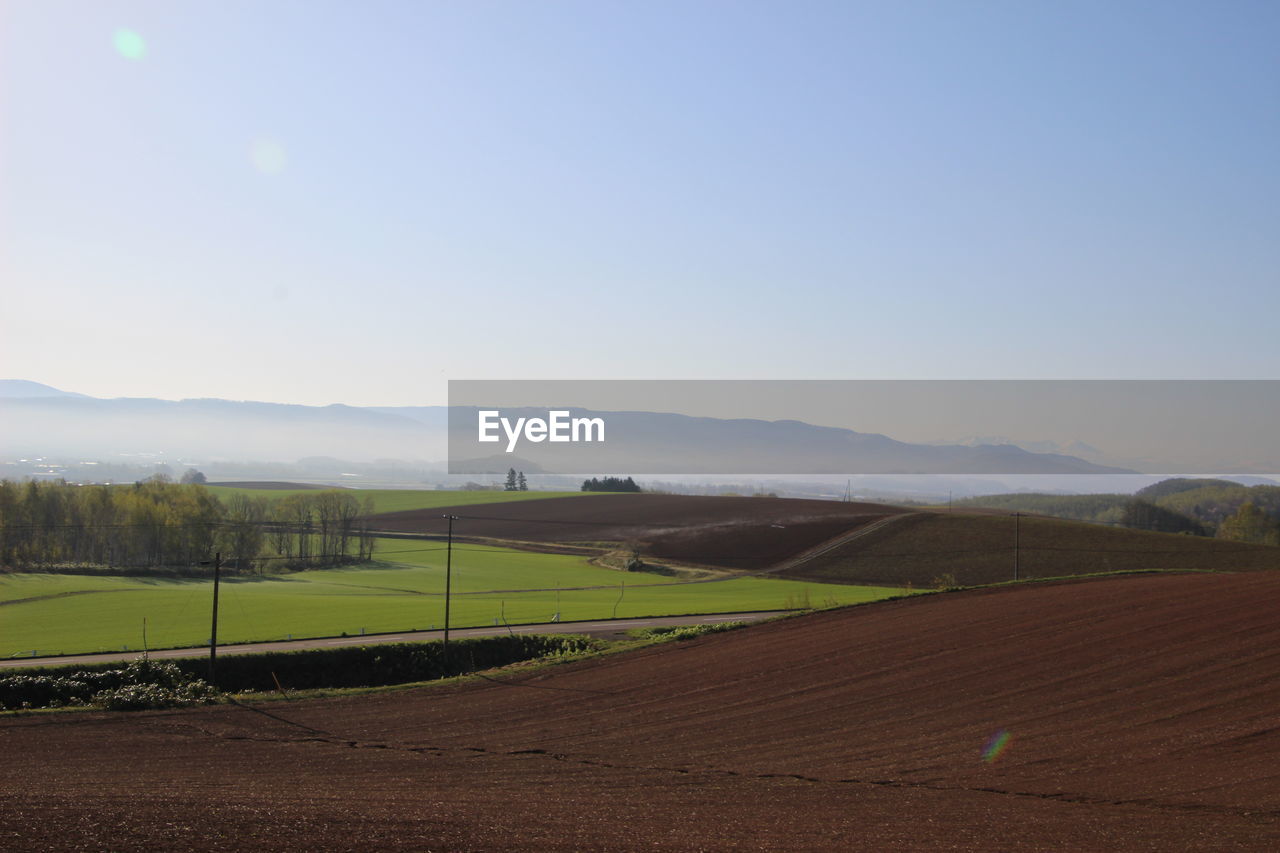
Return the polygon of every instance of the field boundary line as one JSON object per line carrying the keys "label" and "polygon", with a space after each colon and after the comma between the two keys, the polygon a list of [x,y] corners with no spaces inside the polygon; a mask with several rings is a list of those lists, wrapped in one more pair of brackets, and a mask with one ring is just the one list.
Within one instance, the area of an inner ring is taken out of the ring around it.
{"label": "field boundary line", "polygon": [[889,515],[827,541],[805,552],[763,572],[760,574],[772,574],[796,568],[841,547],[878,531],[899,520],[926,515],[923,511]]}

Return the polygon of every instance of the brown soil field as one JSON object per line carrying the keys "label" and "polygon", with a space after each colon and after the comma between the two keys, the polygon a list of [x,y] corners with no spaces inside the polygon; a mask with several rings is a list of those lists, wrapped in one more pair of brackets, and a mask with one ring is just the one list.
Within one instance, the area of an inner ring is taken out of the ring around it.
{"label": "brown soil field", "polygon": [[[807,561],[778,571],[779,576],[825,582],[929,586],[943,574],[951,574],[956,585],[973,585],[1013,580],[1016,520],[1010,515],[931,512],[911,514]],[[1024,514],[1017,522],[1018,573],[1020,578],[1049,578],[1092,573],[1143,570],[1207,570],[1224,571],[1280,569],[1280,548],[1197,537],[1112,527]]]}
{"label": "brown soil field", "polygon": [[[880,504],[791,499],[634,494],[560,498],[501,504],[449,507],[372,515],[375,527],[391,532],[444,534],[444,514],[456,515],[455,535],[530,543],[612,543],[638,548],[646,557],[678,563],[748,571],[775,570],[780,576],[821,582],[926,587],[947,573],[961,586],[1012,580],[1014,561],[1015,519],[1004,512],[948,513],[944,511],[917,511]],[[1280,569],[1280,548],[1121,528],[1024,514],[1018,522],[1019,576],[1024,579],[1146,569],[1235,570]],[[834,541],[887,519],[893,522],[824,551]]]}
{"label": "brown soil field", "polygon": [[879,504],[756,497],[724,497],[642,494],[613,494],[405,511],[371,516],[371,523],[379,530],[406,533],[445,534],[444,514],[459,516],[454,528],[455,535],[528,542],[609,542],[633,545],[653,558],[733,569],[760,569],[770,567],[832,538],[889,515],[900,514],[907,510]]}
{"label": "brown soil field", "polygon": [[[0,842],[7,850],[135,849],[392,850],[1275,850],[1280,844],[1280,574],[1142,576],[946,593],[831,611],[580,662],[494,674],[465,683],[334,699],[129,714],[60,714],[0,719]],[[984,761],[984,746],[1000,731],[1008,735],[1004,752]]]}

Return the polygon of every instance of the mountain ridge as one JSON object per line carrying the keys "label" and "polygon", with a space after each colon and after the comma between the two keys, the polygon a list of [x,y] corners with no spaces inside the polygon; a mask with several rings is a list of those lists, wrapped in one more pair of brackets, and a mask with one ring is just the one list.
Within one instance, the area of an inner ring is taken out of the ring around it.
{"label": "mountain ridge", "polygon": [[[331,404],[324,406],[203,398],[172,400],[142,397],[96,398],[21,380],[7,380],[0,390],[37,391],[33,396],[0,396],[0,412],[7,427],[0,437],[0,453],[29,455],[112,456],[127,453],[159,452],[181,458],[282,461],[311,456],[328,456],[361,461],[390,458],[427,461],[444,459],[452,443],[454,458],[484,463],[473,473],[488,473],[506,457],[492,444],[476,444],[474,408],[434,406],[365,407]],[[909,474],[914,473],[997,474],[1134,473],[1062,454],[1037,454],[1012,445],[932,446],[902,442],[885,435],[811,424],[798,420],[722,419],[656,412],[604,412],[564,407],[575,414],[608,418],[611,432],[608,445],[525,444],[516,455],[531,470],[575,474],[580,472],[677,473]],[[512,416],[533,416],[537,410],[510,409]]]}

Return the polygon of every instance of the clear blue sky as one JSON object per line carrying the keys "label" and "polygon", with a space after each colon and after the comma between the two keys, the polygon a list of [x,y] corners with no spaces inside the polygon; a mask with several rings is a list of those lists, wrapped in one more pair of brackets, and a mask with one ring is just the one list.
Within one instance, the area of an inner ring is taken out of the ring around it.
{"label": "clear blue sky", "polygon": [[76,2],[0,0],[0,374],[101,396],[221,397],[307,403],[440,404],[449,378],[1277,378],[1280,358],[1280,3],[1228,2],[698,2]]}

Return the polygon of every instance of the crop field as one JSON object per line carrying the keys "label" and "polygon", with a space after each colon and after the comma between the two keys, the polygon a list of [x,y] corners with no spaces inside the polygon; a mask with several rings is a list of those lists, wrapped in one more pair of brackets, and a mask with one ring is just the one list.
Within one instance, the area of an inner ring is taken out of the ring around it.
{"label": "crop field", "polygon": [[1274,617],[1280,574],[1257,572],[1127,577],[973,590],[830,611],[555,666],[501,671],[466,682],[358,696],[249,702],[160,712],[11,715],[0,720],[0,836],[16,849],[349,849],[351,839],[378,850],[1127,850],[1275,850],[1280,844],[1280,742],[1274,722],[1280,695],[1280,625]]}
{"label": "crop field", "polygon": [[[441,490],[365,489],[344,490],[359,500],[369,497],[373,499],[375,512],[379,513],[427,510],[442,507],[457,507],[481,504],[495,504],[551,498],[584,496],[590,493],[542,491],[463,491]],[[213,494],[223,500],[235,494],[273,499],[298,494],[314,494],[318,488],[255,488],[247,486],[213,486],[206,487]]]}
{"label": "crop field", "polygon": [[432,511],[405,511],[375,514],[370,522],[378,531],[443,534],[445,527],[443,512],[460,517],[455,534],[527,542],[609,542],[632,547],[659,560],[740,570],[755,570],[773,567],[829,540],[888,517],[905,514],[908,510],[883,504],[763,497],[667,495],[645,493],[601,495],[581,494],[572,500],[548,500],[470,509],[461,505]]}
{"label": "crop field", "polygon": [[823,582],[865,584],[930,585],[935,577],[947,574],[957,586],[1000,582],[1012,579],[1016,542],[1019,577],[1023,579],[1126,571],[1163,570],[1249,571],[1280,569],[1280,548],[1204,537],[1128,529],[1053,518],[990,513],[948,513],[922,512],[899,516],[863,537],[852,538],[817,556],[779,571],[780,576]]}
{"label": "crop field", "polygon": [[[1030,515],[1016,518],[1009,513],[916,511],[881,504],[749,497],[717,497],[647,494],[621,494],[447,510],[461,518],[454,530],[462,535],[534,542],[612,542],[661,561],[738,570],[769,570],[790,578],[825,583],[931,586],[948,575],[957,586],[999,582],[1012,579],[1015,547],[1018,551],[1019,577],[1026,579],[1123,571],[1180,569],[1230,571],[1280,568],[1280,548],[1204,537],[1155,532]],[[371,522],[378,530],[440,534],[444,529],[440,511],[406,511],[373,515]]]}
{"label": "crop field", "polygon": [[[625,573],[592,566],[581,556],[534,553],[483,546],[454,545],[450,626],[454,627],[551,622],[558,612],[560,621],[777,609],[863,602],[901,593],[897,588],[852,586],[752,577],[689,583],[647,573]],[[445,550],[440,542],[382,539],[374,566],[306,571],[289,574],[226,578],[221,588],[219,642],[228,643],[438,628],[444,624]],[[208,643],[212,585],[211,580],[28,573],[0,575],[0,656],[141,649],[145,618],[148,646],[153,648],[194,646]]]}

